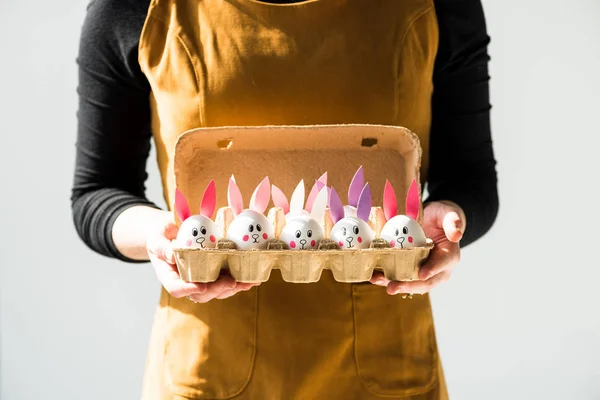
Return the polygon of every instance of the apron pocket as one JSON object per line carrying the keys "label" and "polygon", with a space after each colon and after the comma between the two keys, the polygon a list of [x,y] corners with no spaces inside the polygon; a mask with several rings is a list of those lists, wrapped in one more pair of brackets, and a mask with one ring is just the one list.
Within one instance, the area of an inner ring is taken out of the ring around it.
{"label": "apron pocket", "polygon": [[177,299],[170,297],[168,315],[165,354],[167,384],[173,394],[192,399],[225,399],[233,397],[242,392],[248,384],[253,370],[256,344],[257,308],[258,290],[255,288],[246,292],[241,292],[228,299],[211,301],[205,304],[196,304],[185,298]]}
{"label": "apron pocket", "polygon": [[376,395],[385,396],[409,396],[428,392],[437,383],[437,350],[429,296],[415,296],[411,299],[402,299],[400,295],[392,296],[388,295],[384,288],[370,284],[354,284],[352,291],[354,314],[355,348],[354,353],[358,374],[367,390]]}

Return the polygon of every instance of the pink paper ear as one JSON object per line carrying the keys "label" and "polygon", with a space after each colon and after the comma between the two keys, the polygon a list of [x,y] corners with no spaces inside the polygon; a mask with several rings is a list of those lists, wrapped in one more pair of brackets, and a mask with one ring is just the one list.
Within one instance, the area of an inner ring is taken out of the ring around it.
{"label": "pink paper ear", "polygon": [[368,182],[364,187],[360,195],[357,207],[357,217],[367,222],[369,219],[372,203],[372,199],[370,187]]}
{"label": "pink paper ear", "polygon": [[331,212],[331,216],[334,223],[336,223],[344,217],[344,210],[342,202],[339,196],[333,187],[331,187],[329,193],[329,207]]}
{"label": "pink paper ear", "polygon": [[413,180],[407,194],[406,203],[406,215],[412,219],[417,220],[418,215],[419,211],[419,197],[418,186],[416,180]]}
{"label": "pink paper ear", "polygon": [[211,180],[208,185],[204,192],[201,204],[200,210],[200,214],[211,219],[214,212],[216,205],[216,188],[214,180]]}
{"label": "pink paper ear", "polygon": [[386,179],[383,197],[383,205],[384,213],[386,220],[390,220],[392,218],[397,215],[397,200],[394,189],[390,182]]}
{"label": "pink paper ear", "polygon": [[250,203],[250,209],[262,214],[264,213],[269,203],[270,199],[270,183],[268,177],[265,177],[257,187],[254,192],[251,198]]}
{"label": "pink paper ear", "polygon": [[348,190],[348,204],[354,207],[357,207],[360,195],[363,189],[364,185],[364,171],[362,166],[360,166],[353,177]]}
{"label": "pink paper ear", "polygon": [[243,199],[240,190],[233,177],[229,179],[228,192],[228,203],[234,215],[235,216],[241,213],[243,209]]}
{"label": "pink paper ear", "polygon": [[279,188],[274,185],[272,185],[272,197],[274,205],[283,209],[284,214],[288,213],[290,209],[290,206],[286,196],[285,195]]}
{"label": "pink paper ear", "polygon": [[175,196],[175,211],[181,222],[185,221],[185,220],[191,216],[190,208],[188,203],[184,196],[179,189],[176,189]]}
{"label": "pink paper ear", "polygon": [[313,205],[316,198],[321,189],[326,186],[327,182],[327,171],[316,181],[308,195],[305,206],[305,210],[311,213]]}

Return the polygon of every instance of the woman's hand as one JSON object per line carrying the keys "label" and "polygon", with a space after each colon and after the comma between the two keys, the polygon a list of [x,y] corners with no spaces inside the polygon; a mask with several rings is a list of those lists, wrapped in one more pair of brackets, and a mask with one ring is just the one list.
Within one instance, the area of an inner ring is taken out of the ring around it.
{"label": "woman's hand", "polygon": [[439,284],[449,280],[453,267],[460,261],[460,249],[459,242],[462,237],[466,224],[464,212],[457,204],[449,201],[439,201],[426,204],[424,208],[423,229],[427,237],[433,239],[434,247],[431,252],[428,259],[419,271],[419,280],[407,282],[390,281],[385,278],[382,272],[376,271],[370,281],[374,284],[387,287],[386,292],[391,295],[400,293],[411,294],[423,294],[430,291]]}
{"label": "woman's hand", "polygon": [[204,303],[214,299],[224,299],[232,296],[241,291],[246,291],[259,284],[241,283],[237,282],[230,276],[220,276],[217,281],[209,283],[192,283],[183,281],[178,273],[172,248],[172,242],[177,236],[178,228],[173,221],[167,221],[155,234],[150,236],[146,245],[149,258],[155,270],[158,279],[166,290],[173,296],[177,298],[187,297],[192,301],[198,303]]}

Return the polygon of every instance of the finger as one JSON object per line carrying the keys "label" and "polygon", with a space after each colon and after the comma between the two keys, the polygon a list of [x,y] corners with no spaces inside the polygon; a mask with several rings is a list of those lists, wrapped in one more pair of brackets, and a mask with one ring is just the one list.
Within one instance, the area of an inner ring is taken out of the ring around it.
{"label": "finger", "polygon": [[379,271],[375,271],[373,274],[372,278],[370,279],[370,283],[381,286],[386,286],[391,282],[384,276],[383,272]]}
{"label": "finger", "polygon": [[449,271],[445,271],[440,273],[425,281],[396,282],[391,282],[388,286],[386,290],[388,294],[393,295],[401,293],[412,294],[424,294],[429,292],[435,287],[441,283],[446,281],[450,278],[451,272]]}
{"label": "finger", "polygon": [[423,266],[419,269],[419,279],[423,281],[428,279],[437,274],[443,271],[451,269],[460,261],[460,246],[456,243],[447,242],[439,244],[432,249],[429,257]]}
{"label": "finger", "polygon": [[148,241],[147,246],[148,254],[151,254],[162,260],[166,261],[172,264],[175,263],[173,258],[171,241],[162,235],[158,235],[151,237]]}
{"label": "finger", "polygon": [[174,297],[179,298],[193,294],[204,293],[207,291],[207,285],[204,283],[200,283],[186,282],[182,280],[175,266],[166,262],[151,253],[150,258],[158,279],[166,290]]}
{"label": "finger", "polygon": [[207,283],[207,289],[204,293],[194,296],[194,301],[201,303],[207,302],[216,298],[224,292],[234,289],[237,285],[237,283],[231,276],[225,275],[221,275],[215,282]]}
{"label": "finger", "polygon": [[463,223],[458,213],[454,212],[448,212],[444,217],[442,225],[446,236],[451,242],[458,243],[462,239],[463,233]]}
{"label": "finger", "polygon": [[256,286],[255,284],[241,283],[238,282],[235,288],[230,290],[225,291],[216,297],[216,299],[225,299],[230,297],[240,292],[249,290],[253,287]]}

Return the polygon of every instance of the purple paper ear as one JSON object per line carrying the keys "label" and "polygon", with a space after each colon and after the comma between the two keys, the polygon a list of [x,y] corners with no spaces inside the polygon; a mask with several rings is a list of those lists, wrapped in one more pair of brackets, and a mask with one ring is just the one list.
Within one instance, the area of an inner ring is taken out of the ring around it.
{"label": "purple paper ear", "polygon": [[357,207],[357,217],[368,222],[372,204],[372,199],[370,187],[368,182],[364,187],[360,195]]}
{"label": "purple paper ear", "polygon": [[394,189],[390,182],[386,179],[383,197],[383,206],[385,218],[389,221],[392,218],[397,215],[397,201]]}
{"label": "purple paper ear", "polygon": [[336,223],[344,217],[344,210],[342,202],[339,196],[332,186],[329,193],[329,206],[333,222]]}
{"label": "purple paper ear", "polygon": [[290,206],[286,196],[285,195],[279,188],[274,185],[272,185],[272,197],[274,205],[283,209],[284,214],[288,214],[290,210]]}
{"label": "purple paper ear", "polygon": [[228,190],[228,200],[229,206],[233,213],[235,217],[242,212],[243,208],[243,199],[240,190],[232,176],[229,181]]}
{"label": "purple paper ear", "polygon": [[184,196],[179,189],[176,189],[175,196],[175,211],[181,222],[185,221],[185,220],[191,216],[190,208],[188,203]]}
{"label": "purple paper ear", "polygon": [[406,203],[406,215],[412,219],[417,220],[419,211],[419,197],[418,186],[416,180],[413,180],[407,194]]}
{"label": "purple paper ear", "polygon": [[251,198],[250,203],[250,209],[262,214],[264,213],[269,203],[270,199],[270,185],[269,178],[265,177],[257,187],[254,192]]}
{"label": "purple paper ear", "polygon": [[204,192],[201,204],[200,210],[200,214],[211,219],[216,205],[216,188],[214,180],[211,180],[208,185]]}
{"label": "purple paper ear", "polygon": [[350,206],[357,207],[360,195],[365,183],[364,182],[365,178],[364,177],[364,171],[362,166],[360,166],[353,177],[348,190],[348,203]]}

